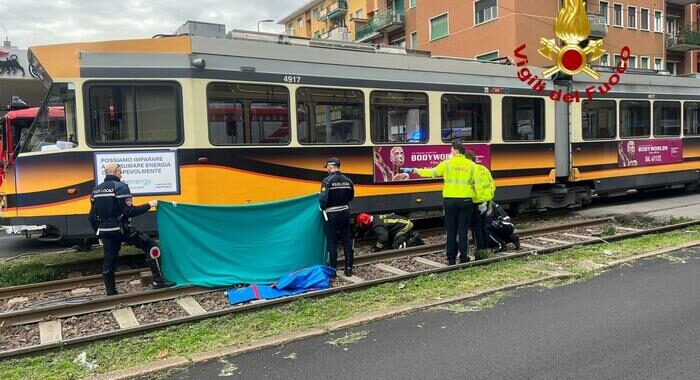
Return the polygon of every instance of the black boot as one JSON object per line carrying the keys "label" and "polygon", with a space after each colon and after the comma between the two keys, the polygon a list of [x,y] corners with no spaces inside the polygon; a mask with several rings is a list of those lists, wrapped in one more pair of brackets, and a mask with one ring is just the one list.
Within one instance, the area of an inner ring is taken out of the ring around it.
{"label": "black boot", "polygon": [[520,250],[520,241],[519,236],[514,234],[512,237],[512,240],[515,246],[516,251],[517,250]]}
{"label": "black boot", "polygon": [[109,296],[113,295],[117,295],[118,293],[116,289],[115,279],[115,275],[113,271],[108,273],[103,273],[102,276],[105,284],[106,290],[106,294]]}
{"label": "black boot", "polygon": [[151,271],[153,280],[152,287],[157,289],[162,288],[172,287],[176,285],[175,283],[164,278],[161,273],[158,263],[155,259],[146,260]]}
{"label": "black boot", "polygon": [[345,268],[344,271],[344,275],[347,277],[352,277],[353,275],[353,270],[350,266],[350,268]]}

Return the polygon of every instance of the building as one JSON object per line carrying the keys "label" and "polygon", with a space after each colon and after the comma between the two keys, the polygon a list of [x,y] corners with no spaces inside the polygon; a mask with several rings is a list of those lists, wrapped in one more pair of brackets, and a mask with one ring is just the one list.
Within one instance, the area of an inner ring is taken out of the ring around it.
{"label": "building", "polygon": [[[551,66],[552,62],[535,53],[540,44],[540,38],[554,38],[553,25],[562,4],[562,0],[395,0],[314,0],[278,21],[286,26],[286,33],[295,36],[402,46],[415,50],[429,51],[432,55],[492,60],[503,57],[513,58],[515,48],[524,43],[529,47],[530,66]],[[633,54],[628,64],[634,68],[667,71],[675,76],[700,73],[700,30],[698,26],[699,9],[694,0],[589,0],[586,4],[586,10],[591,26],[591,39],[604,39],[602,47],[608,52],[595,64],[611,66],[616,64],[623,46],[629,46]]]}
{"label": "building", "polygon": [[11,102],[13,97],[18,97],[30,106],[39,106],[45,97],[46,89],[40,80],[39,80],[32,75],[28,62],[27,54],[27,50],[21,50],[11,44],[9,40],[5,40],[0,48],[0,117],[7,111],[7,107]]}

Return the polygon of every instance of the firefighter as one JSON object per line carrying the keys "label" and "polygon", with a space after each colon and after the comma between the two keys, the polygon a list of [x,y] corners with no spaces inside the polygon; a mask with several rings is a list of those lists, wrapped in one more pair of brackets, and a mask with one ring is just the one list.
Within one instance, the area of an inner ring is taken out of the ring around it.
{"label": "firefighter", "polygon": [[487,247],[485,224],[485,214],[487,210],[488,203],[494,199],[495,187],[493,179],[489,170],[483,165],[476,163],[476,157],[473,151],[467,150],[464,155],[475,163],[474,182],[474,194],[472,212],[471,226],[472,236],[476,245],[475,258],[478,260],[486,258],[486,251]]}
{"label": "firefighter", "polygon": [[128,186],[121,181],[122,175],[122,168],[116,164],[108,164],[105,168],[106,177],[102,183],[95,187],[90,198],[91,206],[89,217],[90,222],[97,235],[102,241],[104,249],[104,259],[102,275],[104,280],[107,295],[116,295],[115,272],[118,261],[118,256],[122,242],[127,242],[143,250],[146,255],[146,261],[153,275],[153,287],[157,288],[170,287],[176,284],[166,280],[162,275],[158,261],[160,251],[157,245],[148,235],[130,226],[130,218],[146,213],[152,207],[157,206],[157,200],[153,200],[144,205],[134,206],[132,195]]}
{"label": "firefighter", "polygon": [[459,245],[460,257],[460,263],[469,262],[467,229],[471,225],[472,213],[472,200],[474,196],[474,179],[475,163],[464,156],[465,148],[460,142],[454,142],[451,148],[451,156],[434,168],[421,169],[403,168],[404,173],[416,173],[422,177],[443,177],[444,183],[443,192],[445,221],[447,233],[447,258],[450,265],[456,264],[457,251]]}
{"label": "firefighter", "polygon": [[495,202],[489,202],[487,211],[485,214],[485,224],[487,243],[490,247],[494,248],[497,252],[501,252],[507,249],[507,243],[513,243],[517,251],[520,249],[520,241],[519,236],[515,232],[515,228],[508,214]]}
{"label": "firefighter", "polygon": [[413,223],[407,218],[394,214],[384,214],[375,216],[365,213],[359,213],[355,219],[355,225],[361,230],[366,230],[371,229],[374,233],[377,240],[371,251],[375,252],[388,249],[400,249],[425,244],[413,227]]}
{"label": "firefighter", "polygon": [[327,160],[325,167],[329,175],[322,181],[319,201],[321,210],[323,214],[326,226],[326,230],[327,250],[329,258],[328,266],[335,269],[337,266],[337,241],[339,233],[343,244],[345,262],[344,265],[344,274],[348,277],[352,276],[353,260],[353,251],[352,242],[350,234],[350,208],[349,204],[354,198],[354,185],[352,181],[340,172],[340,159],[333,157]]}

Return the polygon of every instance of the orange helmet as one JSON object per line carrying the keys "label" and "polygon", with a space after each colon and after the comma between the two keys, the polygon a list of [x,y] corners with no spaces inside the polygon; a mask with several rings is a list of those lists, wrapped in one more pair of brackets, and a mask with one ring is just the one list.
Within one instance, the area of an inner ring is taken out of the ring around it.
{"label": "orange helmet", "polygon": [[366,228],[370,226],[372,221],[372,216],[366,213],[361,213],[356,216],[355,220],[355,224],[360,228]]}

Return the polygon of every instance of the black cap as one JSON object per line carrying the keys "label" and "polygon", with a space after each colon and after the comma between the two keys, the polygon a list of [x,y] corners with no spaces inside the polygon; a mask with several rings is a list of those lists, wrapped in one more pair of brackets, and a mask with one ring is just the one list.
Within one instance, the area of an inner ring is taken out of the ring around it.
{"label": "black cap", "polygon": [[341,163],[339,159],[335,157],[330,157],[332,158],[329,158],[324,166],[325,167],[332,164],[333,165],[340,167]]}

